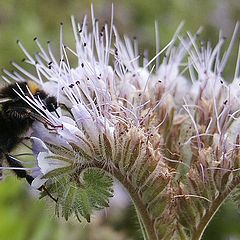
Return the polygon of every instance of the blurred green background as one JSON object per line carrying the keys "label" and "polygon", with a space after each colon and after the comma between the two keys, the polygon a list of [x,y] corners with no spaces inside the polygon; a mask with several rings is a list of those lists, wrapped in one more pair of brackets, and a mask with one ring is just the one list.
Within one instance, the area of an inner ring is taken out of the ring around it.
{"label": "blurred green background", "polygon": [[[113,208],[107,213],[101,216],[97,215],[91,224],[84,223],[80,224],[73,219],[66,223],[62,219],[58,220],[54,216],[54,207],[43,200],[37,200],[32,194],[24,181],[19,181],[13,175],[0,183],[0,240],[66,240],[112,240],[141,239],[132,206],[128,206],[123,210],[119,211]],[[217,43],[219,28],[225,37],[230,37],[236,22],[240,17],[240,0],[234,0],[136,0],[126,0],[118,1],[98,0],[93,2],[96,15],[103,23],[110,20],[111,4],[114,3],[114,20],[119,32],[138,39],[141,49],[147,48],[154,54],[155,38],[154,20],[158,20],[160,32],[161,46],[167,43],[181,21],[185,21],[184,30],[194,32],[202,25],[204,28],[203,35],[205,39]],[[59,23],[64,22],[65,39],[71,41],[72,39],[70,15],[74,15],[80,22],[85,13],[90,14],[90,1],[74,0],[67,1],[63,0],[0,0],[0,66],[11,70],[9,60],[19,61],[24,57],[16,43],[17,38],[21,40],[30,52],[35,52],[36,48],[33,39],[37,35],[44,45],[48,39],[56,43],[56,53],[59,39]],[[204,240],[213,240],[240,239],[240,213],[230,200],[220,210],[205,233]]]}

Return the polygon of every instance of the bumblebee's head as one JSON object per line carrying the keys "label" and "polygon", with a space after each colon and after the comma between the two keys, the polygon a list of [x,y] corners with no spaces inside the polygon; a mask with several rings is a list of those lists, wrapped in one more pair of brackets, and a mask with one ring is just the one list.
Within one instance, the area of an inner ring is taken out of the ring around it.
{"label": "bumblebee's head", "polygon": [[36,82],[30,80],[26,82],[29,89],[33,96],[38,97],[41,99],[47,109],[51,112],[56,112],[57,107],[57,101],[55,97],[54,96],[50,96],[43,90],[40,87]]}
{"label": "bumblebee's head", "polygon": [[27,80],[27,85],[30,91],[33,95],[38,95],[39,92],[41,92],[41,90],[39,86],[36,82],[29,80],[28,82]]}
{"label": "bumblebee's head", "polygon": [[33,96],[38,97],[42,100],[44,101],[48,96],[48,94],[43,90],[41,88],[36,82],[30,80],[26,82],[27,86],[28,87],[30,91]]}

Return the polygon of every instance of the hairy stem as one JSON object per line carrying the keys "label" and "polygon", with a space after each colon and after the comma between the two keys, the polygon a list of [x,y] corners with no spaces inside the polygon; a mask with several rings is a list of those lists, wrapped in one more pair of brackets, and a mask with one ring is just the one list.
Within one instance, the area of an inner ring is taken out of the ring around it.
{"label": "hairy stem", "polygon": [[125,187],[129,194],[134,204],[138,217],[140,226],[141,226],[143,236],[148,240],[157,240],[158,238],[154,229],[154,223],[147,211],[147,207],[142,201],[137,191],[131,183],[129,179],[125,176],[116,168],[110,170],[100,162],[96,161],[94,167],[99,168],[105,171],[109,174],[114,177]]}
{"label": "hairy stem", "polygon": [[[142,222],[141,216],[140,215],[137,211],[137,210],[136,211],[137,215],[137,216],[141,230],[143,237],[144,240],[145,240],[149,239],[147,238],[147,234],[145,230],[144,224]],[[137,209],[136,206],[135,205],[135,209]]]}
{"label": "hairy stem", "polygon": [[211,206],[206,213],[203,218],[202,218],[193,235],[192,240],[201,240],[201,239],[206,228],[216,213],[223,203],[228,197],[231,193],[240,183],[240,177],[238,176],[237,178],[236,176],[232,183],[226,190],[219,194],[219,195],[213,202]]}

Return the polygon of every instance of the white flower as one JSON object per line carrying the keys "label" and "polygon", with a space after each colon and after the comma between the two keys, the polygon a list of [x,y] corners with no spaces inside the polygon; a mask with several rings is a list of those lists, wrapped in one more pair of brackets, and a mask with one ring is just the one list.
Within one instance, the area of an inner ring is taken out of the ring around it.
{"label": "white flower", "polygon": [[[169,45],[162,63],[154,71],[153,60],[140,64],[139,51],[134,43],[126,36],[123,42],[115,29],[104,25],[102,31],[93,16],[93,32],[88,32],[87,23],[87,18],[85,18],[82,25],[76,24],[74,18],[72,19],[76,48],[72,49],[60,39],[61,55],[60,61],[57,61],[52,52],[50,45],[47,52],[42,48],[38,39],[34,39],[40,48],[40,53],[34,57],[30,55],[20,42],[18,42],[27,57],[26,62],[35,66],[37,73],[37,77],[32,75],[14,63],[15,67],[33,80],[42,85],[45,90],[56,97],[60,104],[64,104],[67,109],[58,109],[59,119],[48,112],[46,116],[58,126],[64,126],[50,131],[41,124],[36,122],[33,126],[33,151],[38,154],[39,165],[43,173],[48,172],[47,165],[50,172],[53,167],[49,164],[50,160],[43,164],[43,160],[50,152],[48,145],[52,144],[73,151],[73,145],[77,146],[90,158],[100,157],[104,153],[102,144],[107,141],[114,150],[116,139],[133,125],[140,127],[144,134],[148,134],[149,130],[165,122],[166,114],[170,114],[171,110],[175,108],[178,113],[183,111],[182,104],[185,104],[186,113],[191,117],[192,112],[199,108],[202,112],[214,111],[213,117],[204,120],[208,121],[207,131],[211,132],[213,122],[217,122],[217,128],[220,133],[228,114],[227,110],[220,110],[220,105],[232,97],[229,93],[235,97],[231,101],[234,107],[230,107],[232,114],[239,108],[237,78],[228,86],[222,75],[226,60],[226,55],[221,60],[219,53],[223,44],[222,38],[212,51],[210,47],[198,49],[196,42],[196,37],[189,36],[189,40],[184,39],[180,36],[178,30]],[[72,54],[77,58],[78,66],[73,68],[68,58],[68,54]],[[192,82],[192,86],[185,73],[181,72],[182,66],[188,66]],[[206,110],[204,105],[210,102],[213,106]],[[187,54],[190,58],[188,64],[183,62]],[[203,101],[201,106],[195,106],[199,100]],[[180,44],[176,45],[177,38],[181,39]],[[196,135],[200,134],[196,123]],[[114,62],[109,61],[112,54],[114,58]],[[116,41],[112,42],[114,33]],[[61,167],[60,163],[53,168]],[[34,106],[39,107],[37,101]],[[19,73],[15,78],[21,77]],[[158,118],[153,116],[158,113]],[[232,47],[228,51],[228,56]],[[42,140],[45,144],[38,139]]]}

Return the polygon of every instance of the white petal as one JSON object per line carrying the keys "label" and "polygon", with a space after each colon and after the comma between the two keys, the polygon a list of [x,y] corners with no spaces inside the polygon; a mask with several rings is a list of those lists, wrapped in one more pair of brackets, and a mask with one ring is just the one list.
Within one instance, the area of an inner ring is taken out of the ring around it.
{"label": "white petal", "polygon": [[33,181],[31,185],[33,188],[37,190],[46,183],[47,179],[42,178],[43,175],[39,175],[41,176],[37,176]]}
{"label": "white petal", "polygon": [[35,137],[40,139],[44,142],[47,143],[51,143],[55,145],[63,146],[69,149],[73,149],[72,148],[66,140],[58,134],[52,133],[50,135],[49,131],[43,124],[36,121],[33,124],[32,128],[33,130],[32,137]]}
{"label": "white petal", "polygon": [[90,138],[93,143],[96,144],[98,143],[98,139],[99,133],[98,127],[96,125],[96,120],[94,121],[91,115],[87,109],[81,104],[77,104],[72,108],[72,112],[77,123],[77,124],[79,127],[84,129]]}
{"label": "white petal", "polygon": [[42,152],[40,153],[39,153],[37,158],[38,160],[38,164],[41,170],[41,171],[44,175],[54,170],[67,167],[71,165],[69,162],[58,160],[54,158],[51,158],[51,155],[48,154],[50,153]]}
{"label": "white petal", "polygon": [[35,137],[31,137],[32,145],[32,150],[34,155],[36,156],[39,154],[37,153],[44,152],[49,152],[49,150],[45,143],[40,139]]}

